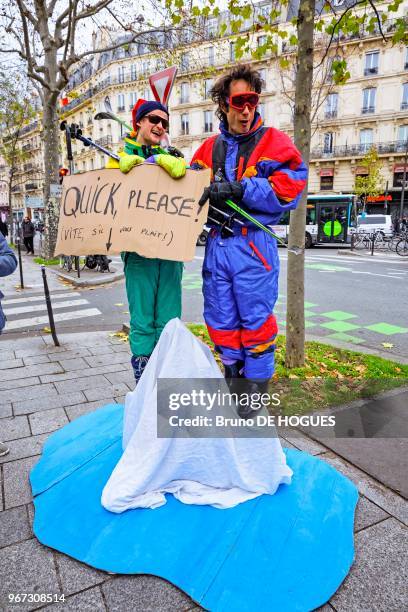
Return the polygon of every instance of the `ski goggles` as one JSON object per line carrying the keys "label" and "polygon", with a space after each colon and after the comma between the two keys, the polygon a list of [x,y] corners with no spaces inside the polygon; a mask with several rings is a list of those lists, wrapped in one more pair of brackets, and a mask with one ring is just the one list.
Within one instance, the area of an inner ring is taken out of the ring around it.
{"label": "ski goggles", "polygon": [[226,99],[228,105],[233,108],[240,111],[244,110],[247,105],[251,109],[255,109],[259,102],[259,94],[251,91],[237,94],[234,94]]}
{"label": "ski goggles", "polygon": [[155,115],[145,115],[145,116],[152,125],[159,125],[161,122],[163,129],[168,130],[169,126],[169,121],[159,116]]}

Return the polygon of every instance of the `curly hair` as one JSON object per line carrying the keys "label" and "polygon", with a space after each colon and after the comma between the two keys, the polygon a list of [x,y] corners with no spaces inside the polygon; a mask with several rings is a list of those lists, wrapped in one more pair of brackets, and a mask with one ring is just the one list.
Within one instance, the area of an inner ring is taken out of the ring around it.
{"label": "curly hair", "polygon": [[230,86],[232,81],[243,79],[251,86],[251,90],[261,94],[263,83],[260,73],[249,64],[238,64],[217,80],[210,92],[212,100],[218,105],[216,112],[216,116],[222,121],[226,121],[226,116],[222,109],[221,104],[226,105],[226,100],[229,95]]}

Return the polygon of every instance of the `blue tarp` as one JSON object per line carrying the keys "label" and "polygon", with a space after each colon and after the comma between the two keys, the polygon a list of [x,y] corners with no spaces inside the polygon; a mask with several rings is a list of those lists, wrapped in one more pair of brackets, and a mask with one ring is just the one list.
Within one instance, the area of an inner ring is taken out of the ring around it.
{"label": "blue tarp", "polygon": [[353,532],[354,512],[358,497],[357,489],[349,480],[323,461],[298,450],[287,449],[287,461],[294,473],[292,485],[281,485],[274,496],[265,495],[226,510],[205,506],[184,505],[169,494],[167,504],[157,509],[139,509],[113,514],[105,510],[100,503],[101,492],[122,453],[122,425],[123,405],[112,404],[77,419],[51,436],[45,446],[42,458],[32,471],[31,478],[35,508],[34,532],[39,541],[93,567],[115,573],[157,575],[175,584],[206,609],[215,611],[274,610],[284,612],[313,610],[329,600],[346,576],[353,561]]}

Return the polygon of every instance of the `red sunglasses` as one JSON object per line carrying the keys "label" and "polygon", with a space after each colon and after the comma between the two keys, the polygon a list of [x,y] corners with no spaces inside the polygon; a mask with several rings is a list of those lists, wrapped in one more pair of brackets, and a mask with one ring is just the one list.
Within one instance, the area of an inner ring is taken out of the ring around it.
{"label": "red sunglasses", "polygon": [[237,110],[243,111],[247,105],[251,109],[256,108],[259,102],[259,94],[251,91],[237,94],[234,94],[230,97],[226,99],[228,105]]}

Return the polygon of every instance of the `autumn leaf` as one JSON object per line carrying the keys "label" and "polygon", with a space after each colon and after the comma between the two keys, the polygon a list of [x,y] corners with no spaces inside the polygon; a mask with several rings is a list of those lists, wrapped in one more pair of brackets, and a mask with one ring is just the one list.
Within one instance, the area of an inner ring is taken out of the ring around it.
{"label": "autumn leaf", "polygon": [[52,333],[50,328],[48,327],[44,327],[42,331],[46,333]]}
{"label": "autumn leaf", "polygon": [[393,348],[394,346],[394,344],[386,342],[383,342],[382,345],[384,348]]}

